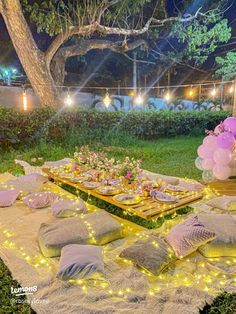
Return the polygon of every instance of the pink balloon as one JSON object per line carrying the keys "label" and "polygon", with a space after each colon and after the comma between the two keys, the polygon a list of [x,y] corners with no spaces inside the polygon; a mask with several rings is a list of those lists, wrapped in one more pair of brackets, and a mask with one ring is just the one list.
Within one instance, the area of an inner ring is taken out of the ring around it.
{"label": "pink balloon", "polygon": [[218,135],[221,133],[221,127],[219,123],[215,128],[214,131],[215,134]]}
{"label": "pink balloon", "polygon": [[202,164],[202,168],[205,170],[212,170],[215,165],[215,163],[213,159],[211,158],[205,158],[207,159],[203,159]]}
{"label": "pink balloon", "polygon": [[217,136],[218,135],[223,132],[222,124],[220,124],[216,126],[214,130],[214,132]]}
{"label": "pink balloon", "polygon": [[236,135],[236,118],[234,117],[230,117],[226,119],[225,118],[223,125],[224,123],[224,127],[226,131],[231,132],[235,137]]}
{"label": "pink balloon", "polygon": [[231,151],[226,149],[218,148],[214,153],[213,158],[216,164],[223,165],[227,165],[231,162],[232,156]]}
{"label": "pink balloon", "polygon": [[233,145],[234,147],[235,140],[233,134],[229,132],[224,132],[220,134],[219,134],[216,141],[218,146],[218,147],[228,149],[232,149]]}
{"label": "pink balloon", "polygon": [[230,167],[216,164],[213,169],[213,173],[216,178],[220,180],[224,180],[228,179],[231,174],[231,170]]}
{"label": "pink balloon", "polygon": [[218,147],[216,141],[217,137],[212,135],[208,135],[203,141],[203,145],[206,146],[207,146],[208,150],[213,151],[215,151]]}
{"label": "pink balloon", "polygon": [[199,156],[200,157],[204,159],[208,158],[212,158],[213,154],[213,152],[209,150],[208,150],[207,146],[203,145],[200,145],[197,151],[197,152]]}

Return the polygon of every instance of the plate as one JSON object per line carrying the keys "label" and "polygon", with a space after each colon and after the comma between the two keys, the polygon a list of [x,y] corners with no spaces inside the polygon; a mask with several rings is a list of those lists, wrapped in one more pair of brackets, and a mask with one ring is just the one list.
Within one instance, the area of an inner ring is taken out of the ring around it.
{"label": "plate", "polygon": [[169,184],[168,186],[167,184],[166,190],[170,191],[171,192],[187,192],[188,190],[184,187],[183,187],[180,185],[173,185]]}
{"label": "plate", "polygon": [[88,189],[95,189],[99,187],[100,185],[100,183],[99,182],[95,182],[91,181],[92,182],[88,181],[84,181],[83,184],[83,186],[87,188]]}
{"label": "plate", "polygon": [[142,180],[142,185],[145,186],[153,186],[151,187],[156,188],[160,186],[160,184],[158,182],[150,180],[144,180],[143,182]]}
{"label": "plate", "polygon": [[72,174],[70,173],[59,173],[59,176],[62,178],[71,178],[72,176]]}
{"label": "plate", "polygon": [[156,200],[160,202],[166,203],[173,202],[177,202],[178,198],[174,196],[168,194],[155,190],[150,192],[150,196],[152,197]]}
{"label": "plate", "polygon": [[116,186],[120,184],[120,180],[118,179],[109,179],[108,182],[108,184],[112,186]]}
{"label": "plate", "polygon": [[116,195],[112,198],[116,201],[125,205],[134,205],[140,203],[142,199],[141,198],[140,196],[136,195],[122,194],[118,194],[120,195]]}
{"label": "plate", "polygon": [[96,192],[103,195],[115,195],[121,193],[121,190],[119,188],[112,186],[100,186],[100,187],[96,189]]}
{"label": "plate", "polygon": [[84,182],[87,178],[85,177],[74,177],[69,179],[71,180],[69,181],[76,183],[80,183]]}

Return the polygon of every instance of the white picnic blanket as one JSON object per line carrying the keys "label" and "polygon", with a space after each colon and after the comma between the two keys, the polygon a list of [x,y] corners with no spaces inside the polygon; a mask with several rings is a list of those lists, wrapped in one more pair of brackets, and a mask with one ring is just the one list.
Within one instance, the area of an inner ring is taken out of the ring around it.
{"label": "white picnic blanket", "polygon": [[[14,279],[18,281],[22,287],[28,287],[37,286],[37,291],[27,297],[32,307],[38,314],[69,313],[95,313],[125,313],[130,312],[138,314],[145,313],[166,314],[199,313],[206,303],[211,303],[214,297],[222,290],[235,291],[235,281],[236,265],[234,259],[219,259],[215,261],[208,260],[198,253],[193,254],[188,258],[178,262],[166,272],[156,277],[142,272],[132,264],[123,262],[117,257],[119,252],[142,234],[152,232],[133,229],[129,226],[129,230],[133,235],[108,245],[104,248],[105,276],[102,281],[86,280],[76,283],[62,282],[55,277],[59,259],[44,258],[41,253],[37,241],[38,230],[41,223],[52,219],[50,208],[37,210],[32,210],[18,200],[13,206],[6,208],[0,208],[0,256],[11,272]],[[45,185],[45,189],[60,193],[65,197],[74,197],[48,181]],[[171,226],[185,218],[177,218],[167,221],[159,230],[165,234]],[[0,176],[2,182],[9,178],[9,174]],[[201,203],[196,211],[201,211]]]}

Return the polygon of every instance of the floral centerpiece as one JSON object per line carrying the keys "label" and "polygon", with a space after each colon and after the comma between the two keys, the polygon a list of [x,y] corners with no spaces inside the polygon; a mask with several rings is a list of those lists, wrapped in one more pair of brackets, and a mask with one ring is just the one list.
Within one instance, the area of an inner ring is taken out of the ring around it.
{"label": "floral centerpiece", "polygon": [[102,152],[95,152],[90,150],[88,146],[82,146],[79,152],[74,152],[74,158],[75,164],[73,165],[73,169],[76,169],[76,167],[82,167],[88,170],[92,169],[97,170],[101,177],[107,178],[112,178],[123,177],[129,182],[136,180],[141,173],[141,167],[140,169],[141,162],[140,160],[136,160],[133,158],[126,157],[124,161],[115,160],[114,158],[109,159],[106,153]]}
{"label": "floral centerpiece", "polygon": [[119,175],[124,177],[128,182],[131,182],[137,180],[140,175],[142,170],[141,171],[140,165],[141,167],[141,162],[140,160],[136,160],[133,158],[126,157],[124,162],[118,163],[118,165],[117,166]]}

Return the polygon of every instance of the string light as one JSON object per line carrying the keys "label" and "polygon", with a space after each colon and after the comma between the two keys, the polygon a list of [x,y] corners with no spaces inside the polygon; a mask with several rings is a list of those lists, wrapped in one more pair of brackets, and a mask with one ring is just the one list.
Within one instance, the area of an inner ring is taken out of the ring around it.
{"label": "string light", "polygon": [[192,98],[194,94],[194,92],[192,86],[192,84],[189,91],[189,97]]}
{"label": "string light", "polygon": [[138,95],[135,97],[134,102],[136,105],[142,105],[144,101],[143,97],[141,93],[141,91],[139,91]]}
{"label": "string light", "polygon": [[211,90],[210,95],[213,97],[215,97],[217,93],[217,90],[214,84],[214,88]]}
{"label": "string light", "polygon": [[70,107],[71,105],[72,107],[73,101],[70,95],[69,91],[68,89],[67,95],[64,102],[66,106]]}
{"label": "string light", "polygon": [[132,89],[129,93],[130,98],[131,97],[134,97],[135,95],[135,93]]}
{"label": "string light", "polygon": [[229,89],[229,93],[232,94],[234,91],[234,87],[232,85]]}
{"label": "string light", "polygon": [[166,91],[168,92],[164,95],[164,98],[168,103],[171,99],[171,95],[169,91]]}
{"label": "string light", "polygon": [[23,110],[26,111],[27,111],[28,107],[27,93],[25,88],[23,91]]}
{"label": "string light", "polygon": [[105,97],[103,99],[103,103],[107,109],[111,104],[112,100],[109,94],[108,89],[106,91]]}

